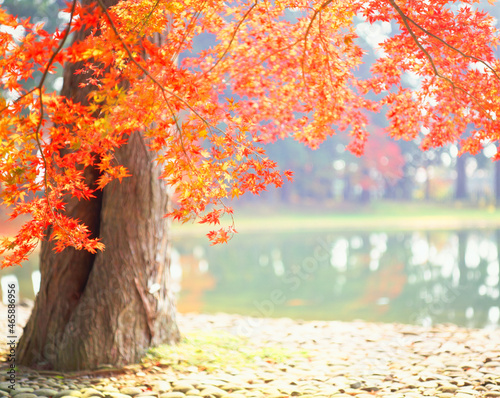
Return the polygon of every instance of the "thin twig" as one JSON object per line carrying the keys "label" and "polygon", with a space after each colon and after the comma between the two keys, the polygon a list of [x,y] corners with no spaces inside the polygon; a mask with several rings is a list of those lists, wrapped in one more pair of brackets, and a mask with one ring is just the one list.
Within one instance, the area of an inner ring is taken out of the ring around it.
{"label": "thin twig", "polygon": [[151,10],[145,18],[137,23],[132,29],[133,30],[135,30],[139,25],[141,22],[141,26],[139,30],[141,31],[149,20],[154,12],[158,6],[161,0],[156,0],[156,1]]}
{"label": "thin twig", "polygon": [[307,27],[303,38],[304,43],[304,47],[302,56],[301,65],[301,70],[302,74],[303,82],[308,92],[308,88],[306,80],[305,71],[305,62],[307,50],[307,41],[308,37],[313,25],[313,23],[317,17],[333,0],[328,0],[322,4],[317,10],[315,10]]}
{"label": "thin twig", "polygon": [[176,54],[180,53],[181,48],[189,34],[191,33],[196,25],[195,23],[201,14],[202,10],[205,5],[207,1],[208,0],[206,0],[200,5],[200,9],[196,12],[194,14],[189,22],[188,27],[185,31],[185,32],[178,44],[177,48],[174,54]]}
{"label": "thin twig", "polygon": [[183,136],[182,132],[182,128],[179,123],[178,119],[173,110],[168,99],[166,97],[165,100],[168,109],[173,118],[177,131],[178,131],[181,148],[187,160],[190,167],[195,174],[199,174],[198,173],[191,160],[185,148]]}
{"label": "thin twig", "polygon": [[18,102],[23,98],[27,96],[32,93],[38,89],[38,85],[37,87],[35,87],[30,90],[12,101],[12,104],[8,104],[3,108],[0,111],[0,113],[2,113],[12,105]]}
{"label": "thin twig", "polygon": [[257,0],[256,0],[253,5],[249,8],[243,16],[243,17],[239,22],[236,27],[226,48],[222,55],[221,55],[213,66],[207,71],[202,75],[205,75],[209,73],[219,64],[229,51],[230,48],[234,40],[239,29],[245,20],[251,12],[256,6],[257,4]]}

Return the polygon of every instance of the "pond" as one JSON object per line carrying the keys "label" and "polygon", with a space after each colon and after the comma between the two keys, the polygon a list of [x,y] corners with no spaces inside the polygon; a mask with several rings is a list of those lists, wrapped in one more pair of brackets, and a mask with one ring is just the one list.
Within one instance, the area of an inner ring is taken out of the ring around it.
{"label": "pond", "polygon": [[[210,247],[205,238],[180,237],[174,242],[172,274],[178,297],[178,307],[180,312],[227,312],[260,317],[288,317],[307,320],[360,320],[382,322],[398,322],[423,325],[450,323],[468,327],[495,328],[499,326],[500,312],[500,230],[462,230],[457,231],[379,232],[278,232],[238,234],[228,245]],[[35,258],[28,265],[8,271],[18,278],[22,297],[33,299],[32,277],[36,277],[37,262]]]}
{"label": "pond", "polygon": [[498,327],[500,315],[500,283],[499,274],[500,230],[465,230],[459,231],[379,232],[348,232],[268,233],[237,235],[229,245],[210,247],[202,240],[195,241],[184,239],[176,243],[173,272],[175,277],[182,273],[179,304],[180,311],[215,312],[222,311],[254,316],[287,317],[309,320],[360,320],[383,322],[398,322],[423,325],[451,323],[469,327]]}

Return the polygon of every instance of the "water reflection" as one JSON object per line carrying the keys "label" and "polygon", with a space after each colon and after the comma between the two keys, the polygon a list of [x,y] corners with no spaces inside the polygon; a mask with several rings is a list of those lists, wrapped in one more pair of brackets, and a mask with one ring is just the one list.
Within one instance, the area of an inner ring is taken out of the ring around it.
{"label": "water reflection", "polygon": [[[196,310],[210,312],[225,311],[257,316],[288,316],[305,319],[331,319],[350,320],[359,319],[388,322],[400,322],[427,325],[448,322],[470,327],[498,327],[500,315],[499,304],[500,288],[499,259],[500,231],[421,231],[417,232],[330,234],[275,234],[238,236],[229,246],[205,248],[204,258],[215,281],[214,287],[205,290]],[[184,240],[176,245],[183,258],[193,243]],[[192,288],[187,280],[183,288],[184,293]],[[183,296],[179,302],[182,310]]]}
{"label": "water reflection", "polygon": [[[286,316],[305,319],[348,320],[361,319],[370,321],[399,322],[426,325],[449,322],[470,327],[498,327],[500,320],[500,264],[499,260],[500,230],[473,230],[469,231],[450,231],[317,233],[239,234],[229,245],[210,247],[205,240],[183,238],[174,244],[175,248],[172,253],[172,279],[179,298],[178,307],[181,312],[231,312],[256,316]],[[33,299],[40,281],[35,259],[23,267],[9,270],[19,280],[21,297]],[[4,270],[2,277],[8,276]]]}

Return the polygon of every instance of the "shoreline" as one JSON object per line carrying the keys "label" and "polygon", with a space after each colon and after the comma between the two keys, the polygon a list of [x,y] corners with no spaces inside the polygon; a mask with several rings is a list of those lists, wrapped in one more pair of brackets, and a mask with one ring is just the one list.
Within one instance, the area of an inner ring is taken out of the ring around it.
{"label": "shoreline", "polygon": [[[500,229],[500,211],[496,209],[492,211],[488,210],[456,208],[447,208],[440,211],[418,211],[414,213],[410,210],[406,212],[383,209],[382,211],[338,212],[309,213],[269,212],[257,211],[253,213],[248,210],[235,211],[234,220],[236,230],[240,233],[323,231],[359,231],[363,230],[374,231],[396,231],[474,229]],[[216,227],[192,221],[184,224],[172,222],[172,232],[174,237],[195,236],[203,236]],[[221,219],[220,226],[230,225],[233,221]]]}
{"label": "shoreline", "polygon": [[[259,224],[259,218],[252,220],[235,221],[236,230],[241,234],[246,233],[251,234],[267,232],[285,232],[289,233],[306,232],[321,232],[325,231],[334,232],[380,231],[387,232],[425,231],[426,230],[435,231],[481,229],[500,229],[500,220],[493,219],[489,220],[466,220],[447,217],[437,219],[429,216],[402,220],[396,217],[384,219],[382,225],[380,219],[372,219],[367,218],[362,220],[342,219],[311,219],[303,221],[288,221],[285,217],[276,218],[272,224],[268,218],[261,218],[267,221],[265,225]],[[205,225],[193,223],[193,224],[176,225],[172,224],[172,231],[174,240],[180,237],[204,237],[211,229]],[[220,225],[226,225],[222,221]]]}
{"label": "shoreline", "polygon": [[[286,318],[256,318],[227,314],[178,314],[179,327],[184,336],[201,331],[219,336],[235,336],[242,339],[235,349],[253,353],[259,350],[285,350],[293,355],[278,360],[253,357],[252,362],[242,366],[232,362],[236,359],[230,356],[213,369],[191,364],[188,357],[175,357],[180,361],[185,361],[185,367],[180,371],[160,361],[154,365],[148,362],[123,368],[120,372],[102,371],[72,377],[68,374],[56,375],[43,375],[28,369],[19,374],[19,387],[23,387],[26,394],[16,398],[61,397],[138,398],[223,398],[301,397],[372,398],[376,396],[391,398],[413,398],[428,397],[447,398],[500,397],[500,329],[470,329],[449,324],[427,327],[393,323],[384,323],[325,321],[297,321]],[[1,395],[5,396],[6,372],[3,364],[0,385]],[[214,353],[207,345],[207,354]],[[1,308],[3,320],[5,311]]]}

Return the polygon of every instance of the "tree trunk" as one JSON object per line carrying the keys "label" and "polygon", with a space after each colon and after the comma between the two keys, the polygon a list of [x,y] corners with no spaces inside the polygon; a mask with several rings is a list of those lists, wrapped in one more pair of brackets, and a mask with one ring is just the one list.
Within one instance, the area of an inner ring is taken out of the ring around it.
{"label": "tree trunk", "polygon": [[103,363],[117,365],[136,362],[143,356],[148,347],[178,340],[178,331],[175,322],[174,298],[169,287],[169,221],[163,216],[168,210],[168,196],[164,186],[159,178],[160,172],[154,164],[142,138],[138,133],[129,138],[129,144],[117,152],[117,160],[128,168],[133,177],[120,183],[116,181],[104,190],[101,214],[100,235],[106,246],[106,251],[97,254],[80,305],[76,308],[61,342],[58,358],[58,367],[77,369],[85,367],[96,367]]}
{"label": "tree trunk", "polygon": [[85,252],[67,249],[58,255],[52,251],[50,242],[43,242],[40,266],[42,281],[33,312],[19,344],[20,363],[24,365],[58,369],[71,370],[95,368],[102,364],[118,366],[138,361],[150,346],[178,340],[179,335],[175,320],[174,298],[169,287],[169,248],[168,221],[162,216],[167,212],[168,195],[159,178],[159,172],[151,161],[149,154],[140,135],[134,134],[127,145],[118,151],[117,158],[134,175],[120,183],[116,181],[105,188],[102,197],[102,206],[99,213],[99,200],[78,202],[69,209],[70,214],[96,222],[106,249],[94,256]]}
{"label": "tree trunk", "polygon": [[343,184],[344,182],[342,196],[344,201],[350,201],[352,198],[352,185],[351,178],[346,169],[343,179]]}
{"label": "tree trunk", "polygon": [[[84,222],[95,236],[99,236],[106,246],[106,250],[95,255],[69,248],[58,254],[53,251],[53,244],[46,241],[42,243],[40,266],[41,284],[32,313],[19,343],[19,364],[39,368],[66,370],[92,369],[104,364],[119,366],[139,361],[148,347],[178,340],[179,334],[175,320],[175,304],[169,284],[169,222],[163,215],[168,211],[169,201],[166,188],[159,178],[160,170],[154,164],[144,141],[138,132],[130,137],[128,144],[116,151],[116,159],[130,171],[132,177],[110,183],[94,200],[80,201],[73,198],[68,201],[67,214]],[[86,103],[88,90],[78,88],[83,77],[72,72],[82,66],[70,65],[65,67],[65,81],[62,94],[76,102]],[[88,185],[92,186],[99,176],[97,170],[88,167],[85,172]],[[75,40],[79,40],[86,34],[80,31]],[[115,1],[107,1],[108,7]]]}

